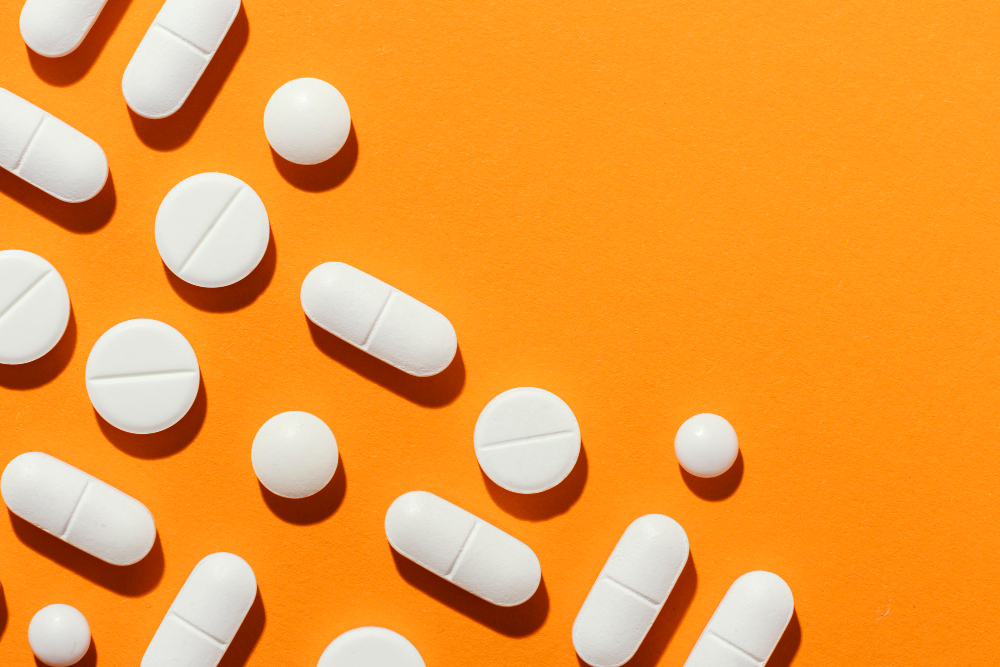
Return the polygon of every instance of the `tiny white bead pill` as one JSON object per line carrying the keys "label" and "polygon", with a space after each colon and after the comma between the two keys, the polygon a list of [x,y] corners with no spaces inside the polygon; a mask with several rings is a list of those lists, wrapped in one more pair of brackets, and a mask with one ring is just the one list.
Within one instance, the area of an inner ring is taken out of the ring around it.
{"label": "tiny white bead pill", "polygon": [[108,177],[108,163],[104,151],[96,142],[44,110],[5,89],[0,88],[0,166],[54,197],[66,202],[77,203],[89,200],[102,191]]}
{"label": "tiny white bead pill", "polygon": [[28,629],[28,641],[32,651],[39,661],[51,667],[68,667],[80,661],[88,651],[91,641],[91,632],[88,622],[82,613],[74,607],[64,604],[53,604],[40,609],[31,619]]}
{"label": "tiny white bead pill", "polygon": [[755,571],[743,575],[734,582],[720,603],[685,663],[685,667],[763,667],[776,647],[794,612],[794,600],[789,586],[777,575],[764,571]]}
{"label": "tiny white bead pill", "polygon": [[140,663],[140,667],[215,667],[221,660],[254,602],[258,590],[254,571],[245,560],[235,554],[219,552],[205,557],[195,567],[181,588],[147,648]]}
{"label": "tiny white bead pill", "polygon": [[552,488],[565,479],[577,462],[581,446],[580,428],[573,412],[563,400],[551,392],[533,387],[520,387],[503,392],[491,400],[481,412],[474,429],[474,447],[479,464],[490,479],[502,488],[519,493],[537,493]]}
{"label": "tiny white bead pill", "polygon": [[426,491],[412,491],[399,496],[388,509],[385,519],[385,530],[389,543],[398,553],[469,592],[498,606],[508,607],[520,604],[532,597],[541,582],[541,569],[537,556],[526,544],[450,502]]}
{"label": "tiny white bead pill", "polygon": [[27,251],[11,249],[0,251],[0,364],[22,364],[36,360],[52,350],[65,333],[70,313],[70,300],[64,281],[56,269],[45,259]]}
{"label": "tiny white bead pill", "polygon": [[279,496],[290,498],[301,498],[313,495],[323,489],[335,474],[338,464],[338,446],[333,432],[325,422],[310,413],[298,411],[288,411],[270,418],[258,431],[252,444],[251,455],[252,466],[260,482],[269,490]]}
{"label": "tiny white bead pill", "polygon": [[241,4],[240,0],[166,0],[133,55],[125,70],[122,81],[122,90],[128,106],[140,116],[155,119],[171,116],[183,105],[222,42],[238,13]]}
{"label": "tiny white bead pill", "polygon": [[317,667],[426,667],[422,657],[413,644],[400,634],[382,627],[359,627],[343,633],[327,646],[320,658]]}
{"label": "tiny white bead pill", "polygon": [[625,663],[635,654],[659,613],[688,560],[689,544],[685,531],[675,520],[660,514],[648,514],[633,521],[623,534],[599,575],[576,617],[572,632],[574,648],[581,659],[594,667],[617,667]]}
{"label": "tiny white bead pill", "polygon": [[196,398],[200,382],[199,367],[193,348],[179,331],[162,322],[149,319],[134,319],[117,324],[102,335],[91,350],[85,370],[87,392],[94,407],[103,418],[115,427],[130,433],[145,434],[161,431],[178,422],[188,411]]}
{"label": "tiny white bead pill", "polygon": [[187,282],[202,287],[220,287],[230,285],[248,276],[261,261],[269,242],[269,220],[264,204],[255,191],[240,179],[221,173],[202,173],[185,179],[171,189],[162,202],[157,213],[154,232],[157,248],[164,263],[176,275]]}
{"label": "tiny white bead pill", "polygon": [[58,57],[67,55],[78,48],[96,21],[107,0],[25,0],[20,17],[20,29],[23,40],[34,52],[47,57]]}
{"label": "tiny white bead pill", "polygon": [[156,539],[156,528],[152,515],[142,503],[112,486],[56,458],[42,452],[27,452],[16,457],[6,466],[0,479],[0,494],[9,510],[29,523],[102,560],[120,566],[135,564],[148,554]]}
{"label": "tiny white bead pill", "polygon": [[445,316],[421,302],[378,279],[351,266],[340,262],[329,262],[317,266],[306,276],[301,289],[300,298],[305,314],[317,325],[358,348],[407,373],[417,376],[436,375],[449,366],[457,351],[457,338],[454,328]]}
{"label": "tiny white bead pill", "polygon": [[344,145],[350,132],[351,120],[349,108],[342,94],[331,84],[317,78],[301,78],[287,82],[274,92],[266,105],[264,115],[264,130],[269,144],[283,158],[296,164],[311,165],[321,163],[333,157]]}
{"label": "tiny white bead pill", "polygon": [[736,460],[739,452],[738,436],[728,421],[717,415],[709,413],[703,413],[691,417],[682,424],[675,437],[675,454],[681,466],[692,475],[705,478],[718,476],[727,471]]}

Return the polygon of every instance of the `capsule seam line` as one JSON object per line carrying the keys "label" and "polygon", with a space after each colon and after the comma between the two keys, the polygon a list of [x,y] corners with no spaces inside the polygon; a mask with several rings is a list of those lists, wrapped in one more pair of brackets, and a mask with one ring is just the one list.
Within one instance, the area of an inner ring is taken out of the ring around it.
{"label": "capsule seam line", "polygon": [[228,643],[222,641],[197,626],[180,615],[172,609],[169,613],[183,625],[193,631],[200,636],[209,640],[213,643],[225,649],[228,647]]}
{"label": "capsule seam line", "polygon": [[763,664],[761,660],[741,647],[740,647],[731,641],[723,637],[709,628],[708,634],[720,643],[728,647],[736,652],[749,658],[759,664]]}
{"label": "capsule seam line", "polygon": [[49,114],[43,112],[42,118],[39,121],[31,135],[25,147],[25,148],[11,172],[19,175],[19,171],[25,160],[39,133],[42,126],[48,118]]}
{"label": "capsule seam line", "polygon": [[170,35],[194,49],[200,54],[209,57],[213,56],[213,53],[205,50],[193,42],[169,28],[158,22],[157,21],[154,25]]}
{"label": "capsule seam line", "polygon": [[450,579],[457,570],[463,557],[472,541],[474,536],[479,528],[481,522],[477,519],[465,540],[457,553],[451,566],[445,575],[445,578]]}
{"label": "capsule seam line", "polygon": [[73,525],[74,521],[78,514],[79,508],[83,505],[83,500],[87,492],[91,485],[93,480],[88,479],[83,488],[78,499],[77,500],[62,532],[60,536],[63,540],[67,537]]}
{"label": "capsule seam line", "polygon": [[611,582],[615,584],[622,589],[635,596],[647,603],[658,609],[661,607],[661,603],[655,601],[642,593],[606,574],[604,576]]}

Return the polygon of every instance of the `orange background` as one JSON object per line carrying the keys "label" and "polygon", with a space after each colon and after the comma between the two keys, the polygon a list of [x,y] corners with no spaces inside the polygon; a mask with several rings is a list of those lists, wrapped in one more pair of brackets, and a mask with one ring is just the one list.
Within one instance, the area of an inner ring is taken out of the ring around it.
{"label": "orange background", "polygon": [[[233,550],[253,564],[261,594],[223,665],[313,665],[332,638],[357,625],[385,625],[408,636],[431,667],[524,665],[577,666],[569,634],[577,610],[623,529],[642,513],[663,512],[680,521],[691,539],[691,560],[633,666],[681,665],[730,582],[749,569],[770,569],[790,582],[798,611],[770,666],[993,664],[1000,593],[997,483],[1000,230],[998,225],[1000,20],[994,3],[914,2],[539,2],[250,0],[190,100],[171,120],[145,121],[130,114],[120,94],[121,74],[161,1],[111,0],[78,53],[50,61],[28,53],[18,33],[19,0],[0,8],[0,83],[96,138],[108,154],[114,184],[91,203],[65,206],[0,172],[0,245],[38,252],[61,270],[74,304],[70,329],[55,352],[26,367],[0,367],[0,463],[36,448],[60,457],[141,499],[157,518],[160,540],[150,557],[128,569],[105,565],[8,515],[0,519],[0,665],[31,665],[25,630],[34,611],[52,602],[72,603],[87,615],[96,641],[88,665],[136,665],[177,590],[199,558],[216,550]],[[541,558],[545,589],[521,609],[495,609],[393,555],[382,532],[384,512],[396,495],[418,487],[438,493],[526,541]],[[460,358],[442,377],[408,378],[306,323],[297,296],[309,269],[329,260],[347,261],[446,313],[459,332]],[[203,171],[225,171],[247,181],[267,203],[274,239],[262,266],[244,282],[217,291],[191,287],[168,275],[153,244],[153,220],[161,198],[181,179]],[[100,422],[88,401],[82,376],[89,349],[106,328],[135,316],[163,319],[186,334],[202,363],[203,391],[188,418],[161,435],[128,436]],[[480,409],[497,393],[520,384],[544,387],[566,399],[582,425],[585,455],[567,482],[539,497],[517,497],[487,483],[476,464],[471,435]],[[343,467],[330,487],[312,501],[288,502],[262,493],[249,462],[251,438],[266,418],[290,408],[313,412],[332,426],[340,446]],[[351,106],[355,131],[341,155],[319,167],[299,168],[274,158],[262,131],[263,106],[278,85],[303,75],[328,79]],[[682,420],[702,410],[724,414],[739,432],[743,459],[723,479],[699,483],[679,473],[672,438]]]}

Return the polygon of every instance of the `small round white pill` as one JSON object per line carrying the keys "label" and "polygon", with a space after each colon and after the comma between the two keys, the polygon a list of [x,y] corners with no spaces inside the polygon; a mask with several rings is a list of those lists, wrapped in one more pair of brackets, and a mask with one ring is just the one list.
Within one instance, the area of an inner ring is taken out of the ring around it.
{"label": "small round white pill", "polygon": [[264,130],[269,144],[283,158],[296,164],[311,165],[321,163],[333,157],[344,145],[350,132],[351,120],[349,108],[342,94],[329,83],[315,78],[301,78],[287,82],[276,90],[267,103],[264,114]]}
{"label": "small round white pill", "polygon": [[335,474],[338,464],[338,447],[334,434],[326,423],[310,413],[299,411],[288,411],[270,418],[258,431],[254,439],[251,451],[251,460],[254,471],[261,483],[271,492],[286,498],[303,498],[317,493],[327,485]]}
{"label": "small round white pill", "polygon": [[221,287],[230,285],[248,276],[263,258],[269,242],[269,220],[264,204],[255,191],[240,179],[224,173],[201,173],[181,181],[164,198],[157,213],[154,232],[157,248],[164,263],[176,275],[187,282],[202,287]]}
{"label": "small round white pill", "polygon": [[709,413],[703,413],[691,417],[680,426],[675,438],[675,452],[680,465],[689,473],[695,476],[705,478],[718,476],[727,471],[736,460],[739,452],[739,444],[736,432],[727,420],[717,415]]}
{"label": "small round white pill", "polygon": [[53,604],[43,608],[36,613],[30,622],[28,630],[28,642],[35,656],[43,663],[52,667],[67,667],[80,661],[88,651],[91,641],[91,633],[89,625],[83,614],[74,607],[64,604]]}
{"label": "small round white pill", "polygon": [[573,412],[563,400],[551,392],[533,387],[520,387],[503,392],[490,401],[481,412],[474,430],[474,448],[479,463],[486,475],[496,484],[509,491],[526,494],[542,492],[555,486],[567,477],[577,462],[581,447],[580,428]]}
{"label": "small round white pill", "polygon": [[51,351],[62,337],[67,327],[70,311],[69,295],[64,281],[56,269],[45,259],[26,250],[0,250],[0,364],[21,364],[36,360]]}
{"label": "small round white pill", "polygon": [[359,627],[346,632],[335,639],[324,651],[316,667],[425,667],[425,663],[416,648],[403,636],[391,630],[380,627]]}
{"label": "small round white pill", "polygon": [[130,433],[145,434],[161,431],[177,423],[188,411],[196,398],[200,383],[199,367],[194,350],[181,333],[165,323],[150,319],[134,319],[117,324],[102,335],[91,350],[85,372],[87,391],[93,406],[104,419],[117,428]]}

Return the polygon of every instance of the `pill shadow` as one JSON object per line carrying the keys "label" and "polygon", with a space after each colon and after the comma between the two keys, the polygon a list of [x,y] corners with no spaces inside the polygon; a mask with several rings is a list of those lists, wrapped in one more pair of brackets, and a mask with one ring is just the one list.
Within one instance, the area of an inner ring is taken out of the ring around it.
{"label": "pill shadow", "polygon": [[66,330],[63,336],[53,349],[39,359],[25,364],[13,365],[0,364],[0,386],[15,390],[26,390],[40,387],[54,380],[68,365],[75,351],[77,340],[77,327],[72,305]]}
{"label": "pill shadow", "polygon": [[346,494],[347,482],[342,458],[339,457],[337,469],[332,479],[324,488],[314,495],[304,498],[296,499],[279,496],[270,491],[262,484],[258,482],[264,502],[273,513],[286,522],[298,525],[309,525],[321,522],[334,514],[342,503]]}
{"label": "pill shadow", "polygon": [[1,640],[8,624],[8,611],[6,603],[5,594],[1,585],[0,587],[0,638]]}
{"label": "pill shadow", "polygon": [[533,521],[542,521],[567,512],[582,494],[588,475],[589,467],[586,452],[581,441],[580,454],[575,466],[567,477],[560,483],[551,489],[537,494],[522,494],[509,491],[496,484],[480,469],[487,490],[494,502],[506,512],[519,519]]}
{"label": "pill shadow", "polygon": [[711,478],[702,478],[691,474],[679,466],[682,477],[689,489],[702,499],[712,501],[720,501],[728,498],[734,494],[741,482],[744,471],[743,454],[739,452],[736,460],[730,468],[724,474]]}
{"label": "pill shadow", "polygon": [[801,643],[801,627],[796,609],[793,614],[783,635],[767,663],[767,667],[789,667],[798,651]]}
{"label": "pill shadow", "polygon": [[73,203],[63,202],[37,188],[4,169],[0,169],[0,192],[27,208],[74,233],[85,234],[96,232],[107,224],[113,216],[117,205],[117,198],[112,175],[109,171],[107,182],[101,192],[87,202]]}
{"label": "pill shadow", "polygon": [[357,164],[359,149],[353,121],[348,136],[343,147],[333,157],[322,163],[314,165],[300,165],[286,160],[271,148],[272,158],[279,173],[292,185],[302,190],[310,192],[322,192],[338,187],[349,177]]}
{"label": "pill shadow", "polygon": [[[97,663],[97,649],[95,641],[93,637],[91,637],[91,642],[86,653],[84,655],[78,662],[73,663],[73,667],[96,667]],[[34,661],[35,667],[49,667],[35,656]]]}
{"label": "pill shadow", "polygon": [[249,34],[249,25],[245,7],[241,5],[236,18],[209,64],[187,99],[178,111],[168,117],[159,119],[148,119],[137,114],[129,108],[129,115],[135,131],[141,141],[150,148],[160,151],[170,151],[181,147],[192,137],[221,91],[246,47]]}
{"label": "pill shadow", "polygon": [[661,611],[636,653],[623,667],[655,667],[659,662],[667,646],[675,634],[682,620],[694,599],[697,587],[697,574],[693,559],[689,554],[688,560]]}
{"label": "pill shadow", "polygon": [[248,663],[263,632],[266,622],[266,614],[259,588],[255,599],[241,626],[217,667],[243,667]]}
{"label": "pill shadow", "polygon": [[448,368],[436,375],[428,377],[416,377],[395,368],[326,331],[304,316],[315,345],[330,358],[369,380],[414,403],[427,407],[444,407],[456,399],[464,387],[466,374],[460,346]]}

